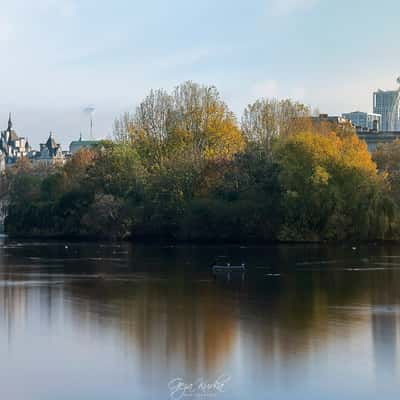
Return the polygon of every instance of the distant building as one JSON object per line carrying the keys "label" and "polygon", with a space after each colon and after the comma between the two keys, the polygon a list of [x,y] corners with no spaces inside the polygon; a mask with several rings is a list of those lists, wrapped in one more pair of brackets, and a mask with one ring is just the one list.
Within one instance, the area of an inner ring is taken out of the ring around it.
{"label": "distant building", "polygon": [[63,165],[65,161],[65,156],[63,152],[60,144],[57,144],[51,131],[49,137],[46,143],[40,144],[40,151],[34,155],[33,162],[42,164],[47,165]]}
{"label": "distant building", "polygon": [[357,133],[358,137],[363,140],[367,143],[368,149],[371,153],[375,151],[379,145],[391,143],[395,141],[400,139],[400,132],[368,132],[359,130]]}
{"label": "distant building", "polygon": [[23,137],[19,137],[16,132],[13,128],[13,124],[11,118],[11,113],[10,113],[8,122],[8,126],[6,130],[1,132],[0,137],[0,152],[1,156],[0,165],[0,170],[4,170],[6,164],[7,165],[14,164],[19,158],[28,156],[31,149],[27,139]]}
{"label": "distant building", "polygon": [[399,91],[387,91],[379,90],[373,94],[373,113],[382,115],[381,126],[381,131],[400,131],[400,112],[399,95]]}
{"label": "distant building", "polygon": [[360,130],[373,131],[381,131],[382,116],[379,114],[369,113],[365,112],[355,111],[356,112],[346,113],[342,114],[342,117],[352,122],[355,127]]}
{"label": "distant building", "polygon": [[82,135],[81,133],[79,140],[70,142],[70,148],[69,148],[71,155],[73,155],[82,149],[92,149],[98,146],[101,142],[100,140],[84,140],[82,139]]}
{"label": "distant building", "polygon": [[341,132],[355,132],[355,128],[351,121],[343,117],[339,116],[330,116],[327,114],[321,114],[317,117],[311,117],[312,123],[316,129],[323,129],[321,130],[327,129],[338,133]]}
{"label": "distant building", "polygon": [[324,122],[332,123],[342,125],[342,124],[345,125],[350,123],[351,122],[347,119],[343,117],[339,116],[330,116],[327,114],[321,114],[317,117],[312,117],[311,119],[312,121],[317,123]]}

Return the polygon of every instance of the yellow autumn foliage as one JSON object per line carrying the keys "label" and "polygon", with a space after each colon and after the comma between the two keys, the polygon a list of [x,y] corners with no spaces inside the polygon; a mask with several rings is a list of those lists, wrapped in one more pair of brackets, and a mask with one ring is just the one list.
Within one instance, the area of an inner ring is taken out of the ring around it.
{"label": "yellow autumn foliage", "polygon": [[365,142],[360,140],[356,135],[348,136],[342,138],[332,131],[326,134],[318,134],[311,132],[305,132],[290,137],[284,138],[278,143],[277,156],[286,174],[309,176],[311,182],[327,183],[329,176],[335,173],[353,170],[367,176],[377,176],[377,167],[372,159]]}

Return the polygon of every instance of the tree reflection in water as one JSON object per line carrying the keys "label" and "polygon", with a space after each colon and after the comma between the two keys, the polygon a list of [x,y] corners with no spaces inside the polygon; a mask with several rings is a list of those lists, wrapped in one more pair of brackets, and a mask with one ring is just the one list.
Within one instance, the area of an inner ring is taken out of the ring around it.
{"label": "tree reflection in water", "polygon": [[[255,399],[267,390],[287,397],[295,390],[318,390],[334,378],[338,394],[348,386],[360,393],[370,385],[371,376],[393,389],[397,387],[397,327],[400,299],[398,289],[399,285],[400,249],[393,247],[362,248],[356,252],[340,247],[301,246],[240,249],[236,248],[190,247],[166,248],[81,244],[70,244],[67,250],[64,244],[5,243],[1,252],[0,287],[0,334],[8,343],[0,348],[8,351],[9,357],[22,356],[18,347],[22,340],[31,341],[39,355],[45,353],[44,343],[35,339],[41,335],[46,337],[50,347],[56,346],[78,352],[83,345],[95,354],[114,357],[132,379],[127,386],[136,393],[165,393],[167,382],[175,377],[214,379],[224,373],[232,376],[231,395],[242,396],[251,389]],[[244,254],[251,270],[245,282],[216,281],[209,275],[208,262],[219,252]],[[358,385],[353,379],[355,375],[366,382]],[[339,367],[347,373],[338,376]],[[7,355],[0,362],[7,366]],[[72,338],[83,338],[71,344]],[[42,367],[51,370],[52,365]]]}

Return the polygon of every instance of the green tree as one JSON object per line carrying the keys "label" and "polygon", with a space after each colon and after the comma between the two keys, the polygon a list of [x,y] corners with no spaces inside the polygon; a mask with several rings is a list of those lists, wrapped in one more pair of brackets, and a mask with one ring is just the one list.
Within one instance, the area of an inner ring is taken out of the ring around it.
{"label": "green tree", "polygon": [[129,145],[119,144],[111,142],[104,142],[101,149],[96,153],[92,164],[88,167],[87,174],[87,184],[89,184],[94,192],[108,194],[119,197],[125,197],[136,191],[142,191],[142,187],[144,183],[146,172],[142,164],[139,156],[134,148]]}

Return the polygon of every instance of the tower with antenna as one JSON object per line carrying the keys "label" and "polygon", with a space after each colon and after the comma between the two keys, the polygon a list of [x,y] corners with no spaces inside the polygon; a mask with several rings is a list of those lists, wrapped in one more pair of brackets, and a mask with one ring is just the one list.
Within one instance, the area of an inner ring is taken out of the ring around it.
{"label": "tower with antenna", "polygon": [[95,109],[94,105],[90,105],[86,107],[83,110],[86,116],[87,115],[89,118],[89,125],[90,139],[93,140],[93,136],[94,122],[93,124],[94,118],[94,113],[96,109]]}

